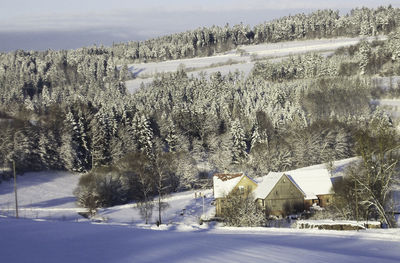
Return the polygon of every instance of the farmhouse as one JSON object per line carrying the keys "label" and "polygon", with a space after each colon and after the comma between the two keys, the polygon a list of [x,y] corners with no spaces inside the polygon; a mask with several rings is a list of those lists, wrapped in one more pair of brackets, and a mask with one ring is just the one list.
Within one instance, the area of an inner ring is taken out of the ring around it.
{"label": "farmhouse", "polygon": [[258,204],[265,210],[269,210],[270,214],[277,215],[281,215],[289,211],[303,211],[304,209],[308,209],[315,204],[323,207],[329,205],[332,199],[333,193],[332,188],[332,184],[329,173],[326,169],[319,169],[315,170],[309,169],[300,169],[281,173],[271,173],[259,179],[259,183],[255,193],[255,197]]}
{"label": "farmhouse", "polygon": [[242,173],[234,174],[215,174],[213,178],[214,186],[214,196],[216,200],[216,216],[222,216],[224,207],[225,197],[234,190],[244,194],[252,193],[258,205],[270,214],[279,216],[283,215],[289,211],[302,211],[309,208],[315,204],[323,207],[328,205],[332,200],[333,193],[332,186],[331,177],[326,168],[320,166],[316,167],[308,167],[286,172],[271,172],[267,175],[255,180]]}
{"label": "farmhouse", "polygon": [[223,213],[224,204],[225,200],[225,196],[226,196],[233,191],[239,191],[239,193],[246,194],[251,193],[255,190],[257,186],[257,182],[253,180],[253,179],[242,173],[236,173],[232,174],[215,174],[213,177],[213,188],[215,201],[216,211],[216,216],[221,216]]}
{"label": "farmhouse", "polygon": [[290,176],[284,173],[271,173],[259,179],[259,183],[257,188],[255,192],[255,198],[258,205],[264,210],[268,211],[268,213],[278,216],[284,214],[286,210],[295,210],[304,211],[304,198],[305,194],[299,186],[294,182]]}

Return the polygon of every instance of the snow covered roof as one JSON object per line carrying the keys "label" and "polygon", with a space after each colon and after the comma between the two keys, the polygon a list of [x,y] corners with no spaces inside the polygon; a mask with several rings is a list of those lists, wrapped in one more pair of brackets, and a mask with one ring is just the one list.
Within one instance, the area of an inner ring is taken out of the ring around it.
{"label": "snow covered roof", "polygon": [[266,198],[273,188],[283,175],[285,173],[281,172],[270,172],[269,174],[260,178],[258,178],[258,185],[255,191],[254,195],[256,199],[260,198],[262,199]]}
{"label": "snow covered roof", "polygon": [[213,176],[214,196],[216,198],[221,198],[225,196],[230,193],[233,189],[245,175],[242,173],[236,173],[234,174],[216,174]]}
{"label": "snow covered roof", "polygon": [[286,175],[301,192],[303,192],[305,199],[317,199],[317,195],[332,194],[332,184],[331,180],[330,175],[327,169],[320,165],[318,165],[285,172],[271,172],[267,175],[258,179],[258,185],[255,191],[255,198],[259,198],[263,199],[267,197],[283,175]]}
{"label": "snow covered roof", "polygon": [[[357,160],[357,157],[336,161],[334,163],[335,170],[333,172],[332,177],[326,167],[326,164],[322,164],[301,168],[295,170],[283,172],[271,172],[267,175],[255,180],[249,177],[248,178],[254,181],[257,185],[257,186],[254,192],[256,198],[266,198],[283,175],[285,174],[304,195],[306,200],[309,199],[317,199],[317,195],[321,195],[332,194],[332,181],[335,176],[343,176],[344,167]],[[239,182],[245,175],[242,173],[235,173],[233,174],[215,174],[213,178],[214,186],[214,194],[215,198],[221,198],[228,194]]]}
{"label": "snow covered roof", "polygon": [[324,168],[314,169],[303,169],[305,168],[286,172],[285,173],[305,194],[305,199],[317,199],[317,195],[332,194],[332,182],[328,170]]}

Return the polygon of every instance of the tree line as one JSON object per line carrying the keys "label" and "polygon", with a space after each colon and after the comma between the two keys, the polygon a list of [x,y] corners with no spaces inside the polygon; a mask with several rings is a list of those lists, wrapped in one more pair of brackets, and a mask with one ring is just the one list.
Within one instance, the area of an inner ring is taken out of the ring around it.
{"label": "tree line", "polygon": [[160,37],[140,42],[132,42],[116,44],[111,48],[117,58],[122,61],[137,62],[156,61],[214,55],[213,54],[227,51],[241,45],[268,43],[273,43],[283,41],[299,40],[319,38],[329,38],[345,36],[353,37],[358,36],[372,36],[391,33],[399,24],[400,10],[389,6],[374,9],[364,8],[357,8],[352,10],[347,14],[340,16],[339,11],[327,10],[320,10],[307,14],[302,13],[283,17],[251,27],[243,24],[219,26],[205,27],[180,33]]}

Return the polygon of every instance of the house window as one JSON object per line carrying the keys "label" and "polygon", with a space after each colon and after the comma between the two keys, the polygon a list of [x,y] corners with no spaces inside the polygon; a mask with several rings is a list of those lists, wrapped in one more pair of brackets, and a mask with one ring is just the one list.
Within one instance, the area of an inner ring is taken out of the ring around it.
{"label": "house window", "polygon": [[283,179],[283,183],[286,183],[286,179]]}
{"label": "house window", "polygon": [[244,192],[244,186],[239,186],[239,190],[240,194],[243,194]]}

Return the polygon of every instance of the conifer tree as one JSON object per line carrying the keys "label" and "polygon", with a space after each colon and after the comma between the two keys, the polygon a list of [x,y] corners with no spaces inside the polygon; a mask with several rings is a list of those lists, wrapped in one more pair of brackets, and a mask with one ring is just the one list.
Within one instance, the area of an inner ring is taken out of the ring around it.
{"label": "conifer tree", "polygon": [[232,122],[231,127],[231,133],[232,153],[232,163],[237,164],[241,163],[243,161],[247,158],[247,147],[245,139],[245,135],[240,123],[237,119]]}

